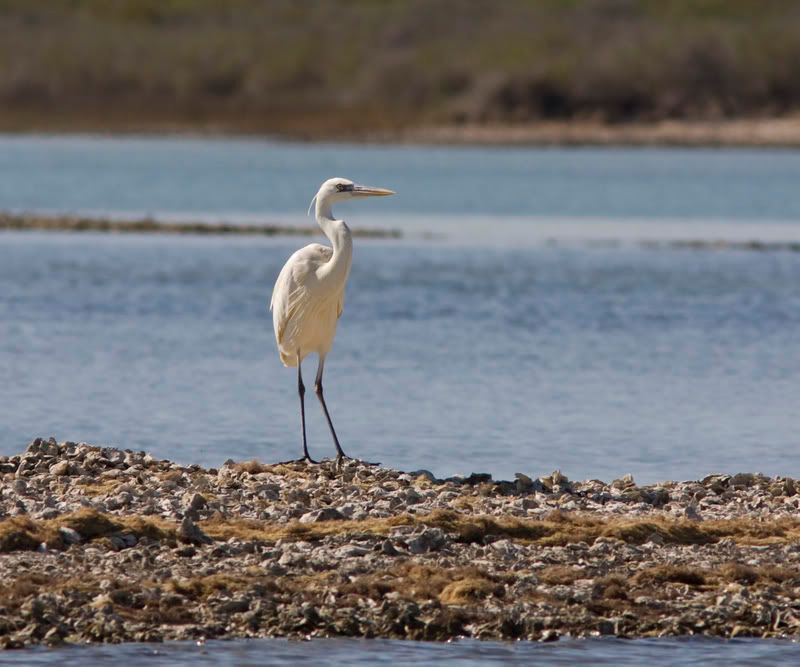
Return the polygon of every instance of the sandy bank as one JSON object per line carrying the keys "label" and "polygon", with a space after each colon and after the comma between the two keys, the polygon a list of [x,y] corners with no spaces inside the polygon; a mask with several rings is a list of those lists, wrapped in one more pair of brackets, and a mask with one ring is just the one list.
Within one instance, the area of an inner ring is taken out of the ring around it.
{"label": "sandy bank", "polygon": [[669,121],[609,124],[586,121],[529,123],[514,125],[472,125],[411,128],[397,133],[378,134],[376,138],[404,143],[471,145],[638,146],[733,147],[800,147],[800,117],[782,117],[784,118],[736,119],[713,121]]}
{"label": "sandy bank", "polygon": [[225,116],[207,122],[195,119],[149,117],[138,115],[134,118],[106,114],[101,117],[53,117],[49,115],[25,114],[17,121],[8,118],[8,111],[0,111],[0,131],[14,133],[52,133],[161,134],[168,136],[248,136],[290,141],[414,145],[491,146],[571,146],[634,147],[638,146],[792,148],[800,147],[800,115],[774,117],[707,120],[674,120],[609,123],[589,120],[559,121],[534,121],[522,123],[497,123],[365,125],[354,128],[322,123],[314,117],[292,116],[291,120]]}
{"label": "sandy bank", "polygon": [[20,455],[0,459],[0,645],[13,648],[35,643],[146,641],[193,638],[355,636],[445,640],[453,637],[549,639],[607,634],[629,637],[696,634],[723,636],[794,636],[800,626],[800,521],[795,481],[750,474],[708,476],[701,481],[639,486],[632,480],[571,482],[558,473],[535,478],[519,473],[514,481],[494,481],[487,474],[441,480],[426,471],[406,473],[350,461],[340,467],[226,462],[219,470],[175,464],[140,452],[37,439]]}

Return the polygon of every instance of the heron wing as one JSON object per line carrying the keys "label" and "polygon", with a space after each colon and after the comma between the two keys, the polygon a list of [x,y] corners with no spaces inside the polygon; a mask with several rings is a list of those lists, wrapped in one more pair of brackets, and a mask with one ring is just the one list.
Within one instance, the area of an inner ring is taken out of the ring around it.
{"label": "heron wing", "polygon": [[[310,244],[294,253],[283,267],[274,286],[270,306],[272,312],[276,338],[279,346],[282,344],[287,327],[296,318],[302,316],[310,302],[310,292],[309,285],[316,279],[316,270],[332,259],[332,248],[319,244]],[[339,297],[338,310],[339,317],[343,309],[343,294]]]}

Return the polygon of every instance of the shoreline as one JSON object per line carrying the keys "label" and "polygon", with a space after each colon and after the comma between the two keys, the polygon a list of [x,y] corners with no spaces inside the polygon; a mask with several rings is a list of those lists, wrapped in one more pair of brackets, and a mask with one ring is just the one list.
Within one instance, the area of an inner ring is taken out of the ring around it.
{"label": "shoreline", "polygon": [[[317,226],[296,226],[271,224],[240,224],[221,222],[166,222],[153,218],[131,219],[116,219],[99,217],[46,214],[9,213],[0,211],[0,232],[41,232],[184,235],[203,236],[225,235],[240,236],[298,236],[302,237],[321,236],[321,232]],[[589,248],[622,248],[632,243],[643,249],[657,250],[702,251],[737,251],[770,253],[783,252],[800,253],[800,240],[700,238],[605,238],[600,235],[595,238],[551,237],[543,236],[538,242],[552,246],[569,245],[577,242]],[[353,237],[371,239],[397,239],[414,238],[414,234],[408,234],[398,229],[363,228],[357,227],[352,230]],[[416,234],[420,238],[434,238],[429,231]]]}
{"label": "shoreline", "polygon": [[[168,222],[147,218],[129,220],[82,216],[61,215],[17,214],[0,212],[0,231],[32,231],[81,233],[86,232],[133,234],[224,235],[259,236],[322,236],[319,226],[294,226],[270,224],[246,224],[199,222]],[[381,229],[359,228],[351,231],[354,237],[369,238],[401,238],[401,232],[393,229]]]}
{"label": "shoreline", "polygon": [[20,455],[0,457],[0,647],[13,648],[41,644],[267,637],[373,637],[439,640],[456,638],[550,640],[607,635],[629,638],[696,635],[723,637],[798,637],[800,620],[794,604],[800,592],[800,482],[755,474],[709,475],[699,481],[638,486],[629,475],[612,482],[568,480],[558,472],[536,478],[518,472],[514,481],[493,480],[487,473],[440,480],[424,469],[409,473],[347,461],[341,466],[227,461],[220,469],[179,465],[141,452],[36,438]]}
{"label": "shoreline", "polygon": [[426,124],[367,128],[329,127],[311,120],[304,125],[293,119],[291,123],[262,123],[257,119],[226,116],[217,120],[193,121],[182,118],[148,118],[133,120],[125,116],[58,118],[33,114],[32,119],[24,123],[24,118],[4,118],[0,113],[0,133],[10,136],[65,134],[181,136],[224,138],[254,138],[283,141],[388,145],[566,147],[645,147],[724,148],[800,148],[800,115],[768,118],[741,118],[714,120],[635,122],[612,124],[588,120],[493,124]]}

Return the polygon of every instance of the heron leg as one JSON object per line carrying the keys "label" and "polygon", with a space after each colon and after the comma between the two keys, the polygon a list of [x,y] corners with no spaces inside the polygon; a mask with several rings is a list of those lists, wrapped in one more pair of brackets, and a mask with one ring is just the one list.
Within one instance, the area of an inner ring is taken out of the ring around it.
{"label": "heron leg", "polygon": [[305,387],[302,379],[301,364],[301,360],[298,352],[298,392],[300,400],[301,427],[302,433],[304,455],[302,460],[312,463],[318,463],[310,457],[307,446],[306,427],[305,420],[304,403]]}
{"label": "heron leg", "polygon": [[320,355],[318,368],[315,381],[315,392],[322,406],[337,452],[337,462],[347,457],[341,447],[332,422],[324,397],[322,381],[325,357]]}

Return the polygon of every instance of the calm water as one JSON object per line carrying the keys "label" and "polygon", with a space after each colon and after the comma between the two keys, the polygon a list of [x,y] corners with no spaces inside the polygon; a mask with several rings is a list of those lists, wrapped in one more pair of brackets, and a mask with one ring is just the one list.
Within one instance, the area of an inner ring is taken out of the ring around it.
{"label": "calm water", "polygon": [[[631,471],[641,482],[744,470],[799,476],[800,253],[649,249],[631,241],[640,238],[800,239],[800,152],[771,151],[423,149],[272,144],[254,141],[55,138],[0,138],[0,209],[299,223],[318,182],[336,173],[398,190],[399,196],[341,209],[352,225],[395,226],[409,232],[403,241],[358,241],[345,312],[326,374],[328,400],[345,448],[351,454],[406,469],[428,468],[441,475],[485,470],[506,478],[518,471],[541,474],[560,467],[569,477],[610,479]],[[36,434],[142,449],[180,461],[217,465],[229,457],[279,460],[300,452],[294,373],[278,364],[266,304],[279,267],[304,239],[209,238],[0,233],[0,453],[17,453]],[[643,641],[562,642],[555,646],[462,642],[447,645],[339,640],[313,643],[254,642],[108,647],[4,654],[2,664],[295,664],[422,664],[443,659],[458,665],[544,663],[554,664],[773,664],[793,658],[796,646],[781,642]],[[310,448],[319,457],[334,452],[313,397],[309,404]],[[588,244],[590,238],[625,240],[611,247]]]}
{"label": "calm water", "polygon": [[181,642],[159,645],[132,644],[119,646],[80,647],[56,650],[42,649],[0,654],[0,664],[36,666],[104,664],[147,665],[151,666],[212,665],[222,667],[282,666],[304,664],[344,667],[374,665],[390,665],[394,667],[413,667],[441,662],[459,667],[477,667],[483,665],[524,665],[539,664],[572,666],[583,665],[616,667],[650,665],[654,667],[728,667],[732,665],[767,666],[796,663],[799,648],[795,643],[786,641],[677,639],[640,640],[630,641],[611,639],[561,641],[547,644],[462,641],[445,644],[404,641],[336,639],[295,642],[276,640],[209,642],[202,646]]}
{"label": "calm water", "polygon": [[374,225],[376,214],[423,218],[429,228],[435,229],[438,216],[487,215],[499,225],[510,217],[620,219],[710,221],[800,221],[800,151],[764,150],[426,148],[272,143],[255,140],[197,140],[154,138],[103,139],[80,137],[17,137],[0,135],[0,210],[99,212],[133,215],[149,214],[211,218],[300,219],[320,182],[336,174],[369,184],[391,186],[400,196],[345,207],[349,220],[363,219]]}
{"label": "calm water", "polygon": [[[559,468],[570,477],[610,479],[631,471],[640,481],[698,477],[713,471],[755,470],[800,476],[797,403],[800,366],[800,253],[657,249],[630,243],[609,247],[574,242],[575,223],[560,220],[596,209],[577,228],[603,227],[602,237],[631,237],[656,227],[664,234],[759,237],[763,229],[800,233],[800,152],[783,151],[579,150],[381,148],[276,144],[255,141],[52,138],[0,138],[0,208],[218,217],[246,213],[255,219],[301,219],[307,200],[325,174],[348,173],[368,183],[397,187],[399,196],[342,208],[354,225],[387,223],[447,233],[429,241],[414,233],[404,241],[358,241],[345,312],[327,368],[326,394],[345,449],[351,454],[407,469],[428,468],[441,475],[486,471],[508,478],[518,471],[541,474]],[[267,306],[273,282],[288,254],[307,241],[297,238],[207,238],[4,233],[0,240],[0,452],[15,453],[36,434],[143,449],[184,462],[218,465],[228,457],[276,460],[299,453],[295,376],[277,360]],[[314,398],[309,403],[310,448],[321,457],[334,451]],[[562,226],[571,241],[554,245],[542,242],[541,227],[556,235]],[[307,360],[305,373],[312,380],[315,360]]]}

